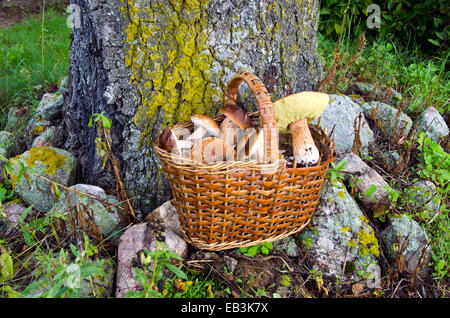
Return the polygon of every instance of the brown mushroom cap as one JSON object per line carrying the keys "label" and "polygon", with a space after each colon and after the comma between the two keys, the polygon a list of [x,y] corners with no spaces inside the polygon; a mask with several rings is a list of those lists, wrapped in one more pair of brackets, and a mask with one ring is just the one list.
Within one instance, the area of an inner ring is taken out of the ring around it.
{"label": "brown mushroom cap", "polygon": [[222,139],[213,137],[208,137],[210,138],[205,138],[196,143],[192,149],[191,154],[191,159],[201,163],[205,162],[210,164],[217,163],[225,161],[234,160],[235,156],[235,152],[232,146],[227,143]]}
{"label": "brown mushroom cap", "polygon": [[171,152],[174,146],[176,146],[176,139],[172,131],[169,127],[166,127],[161,133],[159,137],[159,146],[163,149],[169,152]]}
{"label": "brown mushroom cap", "polygon": [[241,128],[245,130],[246,129],[251,127],[251,121],[246,112],[241,108],[235,105],[234,106],[230,105],[226,105],[226,106],[221,107],[220,112],[225,115],[231,119]]}
{"label": "brown mushroom cap", "polygon": [[201,114],[196,114],[191,116],[191,120],[194,124],[196,126],[205,128],[207,132],[216,137],[220,135],[220,130],[218,124],[211,118],[205,115]]}

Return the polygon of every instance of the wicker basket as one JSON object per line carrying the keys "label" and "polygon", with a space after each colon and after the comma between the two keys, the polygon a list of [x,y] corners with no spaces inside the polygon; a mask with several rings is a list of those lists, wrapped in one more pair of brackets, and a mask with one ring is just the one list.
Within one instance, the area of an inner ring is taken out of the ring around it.
{"label": "wicker basket", "polygon": [[[216,251],[253,245],[278,240],[301,231],[309,222],[316,208],[320,196],[325,175],[331,162],[336,158],[333,141],[318,126],[310,125],[310,129],[321,156],[321,161],[317,166],[302,168],[286,168],[286,162],[280,154],[270,147],[270,136],[266,136],[267,155],[265,163],[253,161],[237,161],[212,164],[203,164],[172,155],[155,144],[154,148],[162,161],[162,168],[168,178],[174,198],[174,202],[179,215],[183,234],[186,241],[200,249],[212,250]],[[251,73],[239,73],[228,84],[225,94],[224,104],[235,104],[239,85],[243,80],[248,84],[254,95],[258,105],[259,112],[249,114],[253,125],[265,128],[276,127],[270,96],[261,81]],[[193,128],[192,122],[184,122],[171,127],[175,132],[179,129]],[[219,124],[225,117],[225,115],[212,118]],[[278,133],[274,138],[278,145]]]}

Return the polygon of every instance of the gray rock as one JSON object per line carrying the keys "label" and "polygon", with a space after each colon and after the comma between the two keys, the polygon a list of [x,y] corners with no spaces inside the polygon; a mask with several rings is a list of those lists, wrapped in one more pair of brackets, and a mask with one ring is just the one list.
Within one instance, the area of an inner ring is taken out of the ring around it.
{"label": "gray rock", "polygon": [[408,238],[409,242],[406,248],[403,252],[404,260],[406,268],[410,273],[414,272],[419,263],[422,255],[422,251],[426,248],[425,257],[425,261],[421,264],[426,267],[431,257],[431,248],[428,244],[428,238],[426,233],[422,227],[418,223],[407,216],[405,215],[398,218],[391,218],[391,226],[384,230],[383,233],[387,243],[391,258],[394,259],[400,249],[405,243],[406,238]]}
{"label": "gray rock", "polygon": [[11,133],[7,131],[0,131],[0,154],[5,157],[8,158],[13,154],[14,148],[15,143],[14,142],[12,133]]}
{"label": "gray rock", "polygon": [[418,125],[416,132],[417,136],[421,132],[425,132],[427,137],[429,137],[433,140],[437,142],[442,138],[449,134],[449,129],[444,119],[439,112],[433,107],[427,107],[416,119],[413,125]]}
{"label": "gray rock", "polygon": [[[355,124],[361,112],[361,108],[348,96],[331,94],[330,97],[330,102],[321,117],[321,127],[324,128],[326,127],[329,134],[334,127],[333,139],[336,145],[336,150],[337,154],[351,151],[355,137]],[[374,136],[364,116],[362,116],[360,133],[361,147],[361,151],[366,154],[368,153],[368,146],[374,142]],[[318,118],[312,123],[317,124]]]}
{"label": "gray rock", "polygon": [[272,242],[274,249],[274,251],[283,253],[290,257],[299,257],[300,255],[300,250],[296,243],[295,239],[291,236],[289,236],[285,238],[277,241]]}
{"label": "gray rock", "polygon": [[224,259],[228,272],[233,273],[236,268],[237,264],[238,266],[238,261],[234,258],[228,255],[224,255]]}
{"label": "gray rock", "polygon": [[[132,226],[125,231],[120,238],[117,255],[117,266],[118,264],[116,279],[116,298],[122,298],[126,297],[127,292],[140,290],[140,286],[139,282],[134,280],[135,274],[132,264],[132,260],[137,256],[139,251],[142,250],[155,251],[156,247],[156,236],[152,229],[151,230],[147,223],[141,223]],[[170,230],[166,230],[163,234],[165,238],[164,244],[171,250],[178,255],[182,257],[187,257],[187,246],[186,242]]]}
{"label": "gray rock", "polygon": [[183,238],[183,232],[182,234],[181,226],[178,213],[174,205],[174,199],[166,202],[159,207],[148,214],[145,220],[149,222],[153,216],[154,217],[162,221],[165,228],[170,230],[179,236]]}
{"label": "gray rock", "polygon": [[386,101],[395,105],[399,105],[402,99],[402,95],[392,88],[389,88],[385,86],[381,86],[377,84],[371,84],[363,82],[357,82],[352,85],[352,90],[358,94],[365,95],[374,100],[382,101]]}
{"label": "gray rock", "polygon": [[31,147],[46,146],[53,146],[55,140],[57,128],[54,126],[49,127],[45,128],[44,132],[43,132],[36,137],[33,142]]}
{"label": "gray rock", "polygon": [[381,121],[384,129],[383,130],[387,137],[392,138],[397,134],[398,135],[408,136],[412,126],[412,121],[410,117],[403,112],[397,117],[398,110],[390,105],[381,102],[373,101],[372,102],[362,103],[361,102],[360,106],[364,113],[367,118],[372,118],[372,112],[376,113],[375,114],[375,121]]}
{"label": "gray rock", "polygon": [[57,94],[50,93],[46,93],[42,98],[36,110],[36,114],[42,116],[46,120],[50,121],[58,118],[61,114],[64,101],[63,95],[56,93]]}
{"label": "gray rock", "polygon": [[61,79],[58,85],[58,91],[62,94],[67,93],[68,91],[69,82],[68,81],[68,76],[66,76]]}
{"label": "gray rock", "polygon": [[[3,213],[3,217],[0,216],[0,237],[4,235],[5,239],[6,238],[10,237],[18,233],[19,229],[20,220],[21,216],[26,209],[26,207],[21,203],[9,203],[1,205],[0,210],[0,215],[2,215]],[[36,211],[32,210],[28,212],[27,217],[29,217],[36,214]]]}
{"label": "gray rock", "polygon": [[437,192],[435,184],[433,182],[426,180],[419,180],[410,187],[405,189],[405,193],[409,201],[409,205],[414,211],[419,212],[428,211],[431,216],[435,215],[439,211],[440,205],[440,199],[436,196]]}
{"label": "gray rock", "polygon": [[313,227],[309,227],[299,234],[298,237],[307,254],[308,263],[327,277],[340,278],[358,279],[357,270],[366,270],[369,265],[377,261],[379,254],[379,243],[368,220],[342,184],[338,182],[334,185],[330,182],[326,182],[316,211],[312,221]]}
{"label": "gray rock", "polygon": [[29,168],[35,173],[28,173],[28,182],[23,174],[19,180],[20,165],[16,162],[13,166],[13,170],[11,173],[11,180],[17,194],[27,203],[34,206],[34,208],[41,212],[47,212],[52,208],[56,201],[56,197],[52,192],[52,186],[50,182],[36,176],[36,174],[52,180],[65,186],[69,186],[73,184],[76,174],[77,158],[65,150],[51,147],[35,147],[20,155],[16,159],[21,161],[25,167]]}
{"label": "gray rock", "polygon": [[[345,181],[348,183],[352,183],[356,187],[361,198],[362,203],[368,208],[370,208],[377,204],[389,205],[390,202],[388,198],[389,190],[389,184],[375,170],[371,168],[358,156],[351,152],[343,155],[339,156],[338,161],[345,160],[346,164],[341,173],[343,173]],[[375,189],[374,193],[372,189]]]}
{"label": "gray rock", "polygon": [[[83,228],[82,224],[78,218],[81,213],[85,215],[85,224],[89,218],[86,214],[87,210],[92,217],[95,224],[102,234],[105,239],[109,239],[116,244],[124,226],[121,222],[120,215],[121,211],[119,207],[119,202],[116,197],[112,196],[106,194],[103,189],[92,185],[78,184],[68,188],[75,191],[67,190],[68,196],[65,191],[61,191],[60,199],[53,207],[50,213],[61,214],[74,219],[75,228],[71,227],[70,222],[65,222],[65,228],[68,233],[74,231],[79,233],[88,230]],[[98,198],[98,200],[83,194],[82,193],[94,196]]]}
{"label": "gray rock", "polygon": [[7,123],[5,129],[6,130],[10,132],[14,132],[20,129],[25,126],[27,117],[25,109],[21,108],[13,107],[11,107],[8,112],[8,116]]}

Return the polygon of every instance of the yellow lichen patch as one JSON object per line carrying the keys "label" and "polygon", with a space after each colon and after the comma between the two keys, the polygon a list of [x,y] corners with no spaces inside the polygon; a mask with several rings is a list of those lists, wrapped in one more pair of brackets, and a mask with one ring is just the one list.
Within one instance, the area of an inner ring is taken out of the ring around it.
{"label": "yellow lichen patch", "polygon": [[350,228],[349,226],[346,226],[341,228],[341,232],[344,233],[352,230]]}
{"label": "yellow lichen patch", "polygon": [[370,227],[369,233],[364,229],[357,233],[357,237],[359,238],[359,243],[360,245],[359,250],[359,254],[364,257],[368,255],[369,253],[377,257],[379,256],[379,246],[378,241],[375,236],[373,231]]}
{"label": "yellow lichen patch", "polygon": [[42,133],[45,129],[46,127],[42,125],[40,125],[35,127],[30,131],[31,135],[36,135]]}
{"label": "yellow lichen patch", "polygon": [[47,168],[43,171],[49,175],[54,175],[58,169],[62,168],[65,164],[66,160],[65,156],[60,154],[54,149],[47,147],[37,147],[31,148],[28,152],[28,157],[26,160],[26,166],[33,168],[35,167],[37,162],[39,162]]}
{"label": "yellow lichen patch", "polygon": [[205,29],[207,22],[207,15],[203,9],[207,5],[207,1],[187,0],[170,0],[170,6],[154,1],[147,1],[141,6],[142,1],[128,0],[126,14],[131,20],[125,31],[128,46],[125,61],[126,66],[131,69],[131,80],[137,87],[141,95],[142,101],[134,118],[134,122],[141,130],[141,141],[149,145],[152,141],[150,137],[157,120],[164,126],[173,125],[174,123],[188,120],[193,113],[207,113],[220,93],[219,88],[212,89],[209,85],[208,79],[213,60],[206,43],[208,39]]}

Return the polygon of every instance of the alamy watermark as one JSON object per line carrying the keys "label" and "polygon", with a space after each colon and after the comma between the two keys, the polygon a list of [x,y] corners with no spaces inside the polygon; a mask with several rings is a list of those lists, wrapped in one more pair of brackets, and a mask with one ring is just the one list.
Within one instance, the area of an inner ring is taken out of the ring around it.
{"label": "alamy watermark", "polygon": [[74,4],[70,4],[66,9],[66,13],[70,14],[69,15],[66,21],[67,26],[72,29],[81,28],[81,9],[79,5]]}
{"label": "alamy watermark", "polygon": [[381,10],[379,5],[375,4],[371,4],[367,6],[368,17],[366,23],[368,28],[371,29],[375,28],[378,29],[381,27]]}

